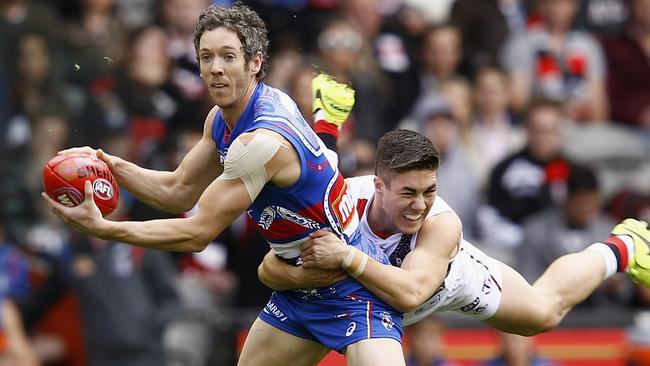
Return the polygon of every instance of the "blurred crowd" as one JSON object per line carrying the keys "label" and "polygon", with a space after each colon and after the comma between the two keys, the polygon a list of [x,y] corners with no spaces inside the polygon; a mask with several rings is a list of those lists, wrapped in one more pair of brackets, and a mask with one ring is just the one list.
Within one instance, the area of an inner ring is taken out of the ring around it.
{"label": "blurred crowd", "polygon": [[[630,216],[650,221],[650,0],[252,0],[243,2],[259,12],[270,30],[271,46],[266,83],[291,94],[307,120],[312,120],[310,81],[321,70],[356,89],[356,104],[339,140],[341,170],[348,176],[372,174],[376,142],[386,132],[396,128],[410,128],[430,137],[442,155],[442,164],[438,172],[438,191],[463,219],[465,238],[517,269],[532,283],[557,256],[580,250],[606,236],[617,220]],[[201,11],[210,4],[229,5],[229,0],[1,0],[0,5],[0,330],[0,359],[15,359],[18,365],[46,364],[51,365],[205,365],[236,348],[225,310],[261,309],[271,292],[257,280],[257,267],[268,247],[243,216],[203,252],[188,254],[153,252],[85,236],[71,230],[47,211],[40,196],[42,167],[57,151],[70,146],[94,146],[152,169],[173,170],[201,135],[204,119],[212,105],[199,74],[193,42],[193,29]],[[650,308],[650,292],[623,277],[613,277],[581,307],[621,306],[635,312]],[[123,192],[114,219],[143,220],[168,217]]]}

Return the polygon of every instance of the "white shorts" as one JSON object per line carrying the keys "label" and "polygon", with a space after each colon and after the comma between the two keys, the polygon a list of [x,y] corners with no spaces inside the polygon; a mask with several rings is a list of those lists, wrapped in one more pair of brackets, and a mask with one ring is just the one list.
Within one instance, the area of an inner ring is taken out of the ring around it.
{"label": "white shorts", "polygon": [[403,327],[419,321],[434,312],[453,311],[469,315],[480,320],[485,320],[494,315],[498,308],[501,298],[502,271],[499,263],[465,240],[461,240],[460,250],[450,263],[449,271],[442,285],[435,294],[412,312],[405,314],[403,321]]}

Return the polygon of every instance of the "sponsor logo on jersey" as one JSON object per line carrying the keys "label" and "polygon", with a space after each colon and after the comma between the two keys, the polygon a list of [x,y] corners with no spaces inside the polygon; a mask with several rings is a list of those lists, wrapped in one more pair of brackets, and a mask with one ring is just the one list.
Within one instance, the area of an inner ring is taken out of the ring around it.
{"label": "sponsor logo on jersey", "polygon": [[473,312],[474,315],[479,314],[483,312],[483,311],[487,309],[488,305],[487,303],[476,308]]}
{"label": "sponsor logo on jersey", "polygon": [[342,187],[337,196],[332,202],[332,206],[333,212],[339,222],[341,227],[343,231],[347,228],[352,221],[356,213],[354,200],[349,191],[347,183],[344,182]]}
{"label": "sponsor logo on jersey", "polygon": [[273,302],[269,301],[266,306],[263,310],[266,313],[274,316],[282,322],[283,322],[288,318],[285,315]]}
{"label": "sponsor logo on jersey", "polygon": [[465,312],[469,312],[475,309],[480,303],[480,298],[478,297],[476,297],[472,302],[460,308],[460,311]]}
{"label": "sponsor logo on jersey", "polygon": [[392,330],[395,324],[393,322],[391,314],[387,312],[381,312],[379,315],[381,319],[382,325],[388,330]]}
{"label": "sponsor logo on jersey", "polygon": [[356,329],[356,322],[352,321],[353,322],[350,322],[346,330],[346,334],[345,332],[346,337],[348,337],[352,335]]}
{"label": "sponsor logo on jersey", "polygon": [[102,178],[99,178],[94,181],[92,186],[94,194],[99,198],[103,200],[110,200],[113,196],[113,188],[111,184],[107,180]]}

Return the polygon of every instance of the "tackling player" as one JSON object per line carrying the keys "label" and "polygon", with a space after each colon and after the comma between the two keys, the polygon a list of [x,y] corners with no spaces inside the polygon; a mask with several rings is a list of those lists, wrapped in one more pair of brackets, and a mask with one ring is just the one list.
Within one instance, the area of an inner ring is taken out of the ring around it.
{"label": "tackling player", "polygon": [[380,246],[390,259],[392,267],[375,261],[352,247],[344,246],[335,236],[321,230],[311,234],[312,240],[303,247],[302,258],[305,264],[299,269],[275,265],[276,257],[268,254],[259,269],[260,279],[274,289],[327,285],[322,282],[327,273],[313,268],[329,270],[343,270],[396,309],[405,312],[404,325],[412,324],[435,311],[453,310],[470,315],[501,331],[526,335],[533,335],[554,328],[572,307],[585,299],[607,278],[618,272],[627,272],[635,281],[650,287],[650,233],[645,222],[627,219],[614,228],[611,236],[602,243],[595,243],[583,251],[558,258],[532,286],[510,267],[488,256],[462,238],[460,220],[450,207],[436,194],[436,167],[424,167],[418,162],[423,155],[435,154],[435,148],[423,135],[407,130],[396,130],[388,133],[381,139],[377,150],[376,175],[347,179],[361,215],[361,226],[365,239]]}
{"label": "tackling player", "polygon": [[[275,252],[291,265],[299,265],[301,246],[310,233],[320,228],[328,229],[377,259],[385,258],[382,251],[361,242],[357,214],[346,184],[322,142],[302,117],[295,103],[285,94],[260,82],[265,74],[268,41],[266,27],[257,14],[244,5],[236,4],[230,8],[210,7],[201,14],[196,30],[195,44],[202,77],[216,105],[205,119],[203,136],[173,173],[149,170],[90,147],[69,149],[61,153],[84,152],[96,155],[108,164],[119,184],[145,203],[170,212],[186,212],[197,204],[197,213],[191,217],[137,222],[104,220],[93,200],[90,184],[86,183],[85,202],[72,208],[61,205],[43,194],[53,212],[75,228],[106,240],[123,242],[154,249],[181,251],[201,251],[243,212],[249,215]],[[404,365],[401,344],[401,314],[380,301],[356,281],[348,278],[324,289],[276,292],[251,328],[239,361],[239,365],[313,365],[324,356],[329,348],[344,352],[349,365]],[[345,89],[332,87],[332,92],[340,92],[348,102],[339,113],[345,119],[351,108],[353,97]]]}

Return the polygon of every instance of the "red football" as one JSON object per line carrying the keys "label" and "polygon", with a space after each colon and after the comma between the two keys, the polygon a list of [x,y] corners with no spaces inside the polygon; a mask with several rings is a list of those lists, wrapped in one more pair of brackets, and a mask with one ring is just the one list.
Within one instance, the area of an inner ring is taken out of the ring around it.
{"label": "red football", "polygon": [[119,188],[109,168],[102,160],[87,154],[67,154],[56,156],[47,163],[43,170],[43,186],[46,193],[53,199],[67,206],[72,207],[79,205],[84,199],[84,187],[85,181],[90,180],[92,184],[94,200],[104,216],[110,214],[117,206],[119,199]]}

